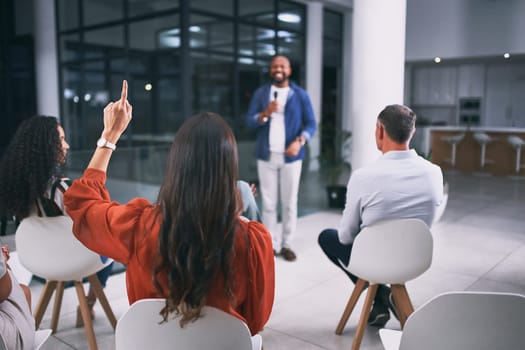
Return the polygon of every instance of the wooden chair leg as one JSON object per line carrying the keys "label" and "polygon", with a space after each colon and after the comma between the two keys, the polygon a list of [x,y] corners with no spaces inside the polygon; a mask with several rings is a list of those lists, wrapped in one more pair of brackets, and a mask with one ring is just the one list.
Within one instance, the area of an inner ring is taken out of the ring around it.
{"label": "wooden chair leg", "polygon": [[377,283],[369,286],[367,292],[366,297],[356,331],[352,344],[352,350],[359,350],[363,335],[367,325],[368,320],[378,287]]}
{"label": "wooden chair leg", "polygon": [[79,306],[81,311],[82,318],[90,349],[93,350],[97,350],[98,348],[94,331],[91,318],[91,314],[88,307],[87,300],[83,286],[82,282],[78,281],[75,281],[75,286],[79,302]]}
{"label": "wooden chair leg", "polygon": [[115,330],[116,326],[117,320],[114,314],[101,285],[98,278],[95,274],[88,277],[88,281],[89,281],[104,311],[114,330]]}
{"label": "wooden chair leg", "polygon": [[35,319],[35,326],[37,330],[39,327],[48,305],[51,297],[56,287],[57,283],[56,281],[47,281],[42,291],[34,313]]}
{"label": "wooden chair leg", "polygon": [[366,286],[366,281],[362,280],[363,279],[358,279],[347,304],[344,311],[342,316],[338,324],[335,332],[337,335],[341,335],[344,328],[357,302],[361,294]]}
{"label": "wooden chair leg", "polygon": [[52,316],[51,323],[52,334],[56,333],[61,307],[63,297],[64,287],[64,282],[62,281],[57,282],[57,283],[55,295],[55,299]]}
{"label": "wooden chair leg", "polygon": [[405,286],[404,284],[400,285],[401,284],[395,284],[391,286],[393,299],[397,310],[398,316],[402,330],[406,321],[406,320],[414,310],[413,306]]}

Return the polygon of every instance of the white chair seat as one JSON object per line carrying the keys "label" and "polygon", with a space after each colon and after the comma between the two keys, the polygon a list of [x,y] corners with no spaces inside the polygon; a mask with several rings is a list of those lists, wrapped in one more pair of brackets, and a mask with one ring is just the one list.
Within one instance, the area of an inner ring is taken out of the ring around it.
{"label": "white chair seat", "polygon": [[141,350],[146,349],[165,350],[206,349],[223,350],[260,350],[262,346],[262,338],[258,335],[252,337],[246,324],[237,318],[218,309],[205,306],[202,310],[202,317],[195,321],[188,324],[181,328],[178,318],[170,318],[168,322],[161,323],[162,319],[160,312],[165,304],[165,299],[143,299],[134,303],[118,321],[116,329],[116,350]]}
{"label": "white chair seat", "polygon": [[380,336],[386,350],[441,350],[445,349],[478,350],[511,349],[525,349],[525,339],[523,322],[525,313],[525,296],[516,294],[483,292],[449,292],[437,296],[418,308],[408,319],[398,341],[399,335],[394,331],[380,330]]}
{"label": "white chair seat", "polygon": [[96,273],[106,267],[112,261],[109,259],[103,262],[100,256],[87,248],[77,240],[72,231],[72,219],[68,216],[46,217],[31,216],[21,221],[15,235],[18,257],[22,265],[32,273],[47,280],[35,310],[35,324],[38,328],[52,296],[55,291],[55,302],[51,322],[51,327],[53,334],[57,329],[65,282],[73,280],[76,289],[81,313],[90,348],[91,350],[98,349],[82,280],[87,278],[108,318],[112,327],[116,327],[116,318],[105,295]]}

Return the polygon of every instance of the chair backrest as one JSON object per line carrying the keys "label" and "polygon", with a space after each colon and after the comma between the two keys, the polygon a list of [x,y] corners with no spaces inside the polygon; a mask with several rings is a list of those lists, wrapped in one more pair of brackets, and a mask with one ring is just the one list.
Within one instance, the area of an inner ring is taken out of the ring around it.
{"label": "chair backrest", "polygon": [[365,228],[358,234],[353,244],[348,270],[357,276],[372,283],[402,284],[420,275],[430,267],[432,259],[433,241],[431,233],[427,225],[419,219],[398,219],[379,222]]}
{"label": "chair backrest", "polygon": [[171,319],[167,322],[161,324],[162,318],[159,311],[165,306],[165,299],[143,299],[134,303],[118,321],[115,334],[116,342],[116,350],[134,350],[143,349],[168,350],[184,349],[207,350],[252,350],[251,334],[246,324],[237,318],[213,307],[203,307],[203,316],[196,321],[187,324],[184,328],[180,328],[179,319]]}
{"label": "chair backrest", "polygon": [[405,350],[441,350],[445,349],[472,350],[504,350],[525,349],[525,296],[516,294],[504,293],[476,292],[449,292],[437,296],[420,307],[408,318],[401,336],[400,349]]}
{"label": "chair backrest", "polygon": [[53,330],[49,329],[44,329],[42,330],[37,330],[35,334],[34,346],[33,349],[36,350],[40,350],[45,343],[51,335]]}
{"label": "chair backrest", "polygon": [[72,219],[68,216],[46,217],[31,216],[22,220],[16,231],[15,239],[18,256],[21,264],[34,274],[48,280],[63,281],[78,280],[97,272],[106,266],[108,262],[103,263],[100,256],[87,248],[72,234]]}

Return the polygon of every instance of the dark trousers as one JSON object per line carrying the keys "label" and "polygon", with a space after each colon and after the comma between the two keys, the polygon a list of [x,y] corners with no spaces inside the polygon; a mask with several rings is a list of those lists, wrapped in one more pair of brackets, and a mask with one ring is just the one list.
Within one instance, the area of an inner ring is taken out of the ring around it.
{"label": "dark trousers", "polygon": [[[347,245],[340,243],[336,229],[325,229],[320,234],[318,238],[318,242],[321,248],[328,258],[350,278],[354,284],[357,282],[358,277],[350,273],[345,267],[349,264],[352,248],[352,244]],[[390,288],[385,285],[379,285],[375,298],[374,303],[380,303],[384,305],[388,305],[388,297],[390,293]]]}

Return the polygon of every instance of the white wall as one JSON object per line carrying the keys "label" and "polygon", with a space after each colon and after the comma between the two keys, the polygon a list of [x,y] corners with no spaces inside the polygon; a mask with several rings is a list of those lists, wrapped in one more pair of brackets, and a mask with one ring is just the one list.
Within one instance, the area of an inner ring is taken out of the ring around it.
{"label": "white wall", "polygon": [[407,0],[407,22],[406,57],[407,61],[426,60],[438,56],[446,58],[474,57],[500,55],[505,52],[518,53],[525,53],[525,1],[517,0]]}

